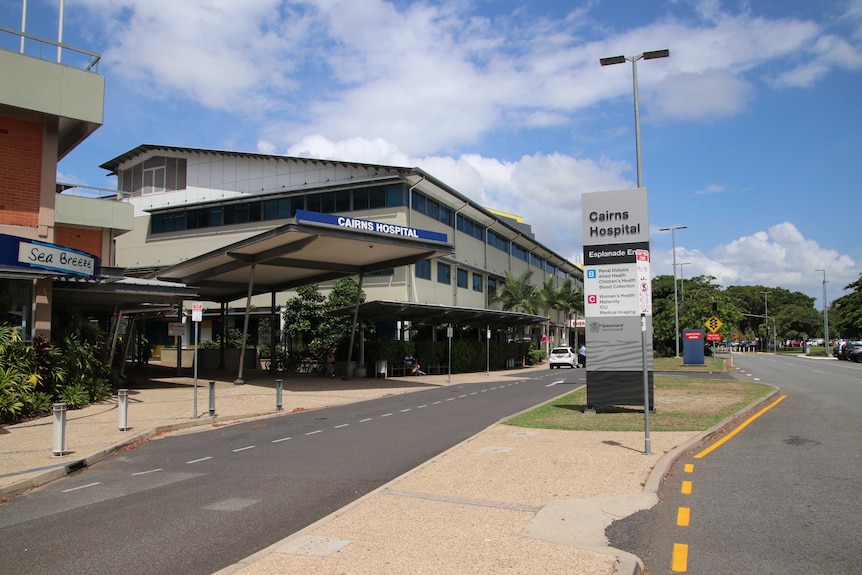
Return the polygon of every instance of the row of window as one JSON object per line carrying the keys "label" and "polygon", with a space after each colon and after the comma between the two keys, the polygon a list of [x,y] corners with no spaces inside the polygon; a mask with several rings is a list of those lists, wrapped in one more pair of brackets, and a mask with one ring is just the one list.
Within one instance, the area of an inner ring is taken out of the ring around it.
{"label": "row of window", "polygon": [[[443,262],[437,262],[437,282],[442,284],[451,285],[451,266]],[[423,260],[415,264],[415,276],[420,279],[431,280],[431,260]],[[456,277],[457,287],[465,289],[468,289],[469,274],[468,270],[461,268],[456,268]],[[483,275],[475,272],[472,272],[472,290],[479,293],[483,292]],[[489,295],[496,295],[496,279],[489,277],[487,285]]]}
{"label": "row of window", "polygon": [[[403,184],[385,185],[290,196],[196,208],[173,212],[154,214],[151,219],[151,233],[155,234],[291,218],[301,209],[321,213],[348,213],[353,211],[406,205],[407,190]],[[462,214],[455,214],[451,208],[420,192],[414,190],[412,202],[413,209],[448,226],[456,226],[458,230],[487,244],[548,273],[559,275],[558,269],[521,247]]]}

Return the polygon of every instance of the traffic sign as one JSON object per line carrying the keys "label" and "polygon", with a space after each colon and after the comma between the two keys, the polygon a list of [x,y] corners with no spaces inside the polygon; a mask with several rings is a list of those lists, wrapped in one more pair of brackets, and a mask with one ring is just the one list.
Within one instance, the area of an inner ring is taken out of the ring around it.
{"label": "traffic sign", "polygon": [[707,321],[706,319],[705,325],[711,333],[716,333],[723,325],[719,318],[715,316],[711,316]]}
{"label": "traffic sign", "polygon": [[723,340],[722,339],[722,337],[720,333],[708,333],[710,334],[706,334],[706,341],[710,341],[714,342]]}
{"label": "traffic sign", "polygon": [[192,320],[195,322],[202,322],[202,303],[194,302],[192,312]]}

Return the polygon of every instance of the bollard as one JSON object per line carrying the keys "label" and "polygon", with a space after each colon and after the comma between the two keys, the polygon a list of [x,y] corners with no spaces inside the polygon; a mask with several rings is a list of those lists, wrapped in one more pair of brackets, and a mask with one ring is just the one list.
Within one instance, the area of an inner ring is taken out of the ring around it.
{"label": "bollard", "polygon": [[53,403],[53,456],[58,457],[66,456],[65,443],[66,408],[66,403]]}
{"label": "bollard", "polygon": [[211,380],[209,382],[209,411],[210,417],[215,418],[215,381]]}
{"label": "bollard", "polygon": [[119,431],[126,431],[129,429],[128,422],[128,389],[118,389],[118,427]]}
{"label": "bollard", "polygon": [[276,411],[279,412],[283,411],[282,395],[283,385],[283,379],[276,379]]}

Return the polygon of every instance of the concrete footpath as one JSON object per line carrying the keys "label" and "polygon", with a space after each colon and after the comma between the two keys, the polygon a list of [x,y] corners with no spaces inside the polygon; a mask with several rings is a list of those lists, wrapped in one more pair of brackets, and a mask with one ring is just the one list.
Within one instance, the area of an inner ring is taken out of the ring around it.
{"label": "concrete footpath", "polygon": [[[311,575],[412,574],[566,574],[570,575],[637,574],[643,568],[638,558],[607,546],[603,530],[614,520],[655,505],[662,477],[677,454],[705,434],[692,432],[651,434],[652,455],[644,455],[643,432],[582,432],[528,429],[496,424],[331,515],[218,573],[257,575],[284,573]],[[245,385],[234,385],[235,373],[198,373],[196,419],[193,378],[154,364],[145,370],[129,371],[128,431],[122,431],[116,397],[80,410],[66,412],[65,456],[54,456],[53,416],[0,428],[0,497],[9,497],[63,476],[155,436],[194,427],[203,430],[260,417],[282,417],[297,412],[422,390],[431,387],[479,382],[516,381],[549,372],[545,365],[501,372],[353,380],[293,374],[283,376],[282,412],[276,412],[276,376],[256,371],[244,373]],[[209,417],[209,380],[215,381],[216,417]],[[580,373],[561,370],[553,374],[568,378]]]}

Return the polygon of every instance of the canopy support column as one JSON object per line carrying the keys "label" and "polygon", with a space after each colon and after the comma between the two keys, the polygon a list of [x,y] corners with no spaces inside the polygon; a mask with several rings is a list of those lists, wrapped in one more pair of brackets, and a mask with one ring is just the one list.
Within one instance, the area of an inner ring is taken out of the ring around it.
{"label": "canopy support column", "polygon": [[350,380],[350,369],[352,358],[352,354],[355,334],[357,330],[359,307],[361,303],[363,276],[361,272],[358,277],[358,283],[356,301],[353,316],[349,342],[347,362],[347,368],[342,379],[345,380]]}
{"label": "canopy support column", "polygon": [[234,383],[236,385],[241,385],[245,383],[242,376],[243,374],[244,359],[247,342],[247,335],[249,323],[249,319],[256,263],[251,263],[247,296],[244,315],[244,324],[240,352],[238,372],[238,376]]}

